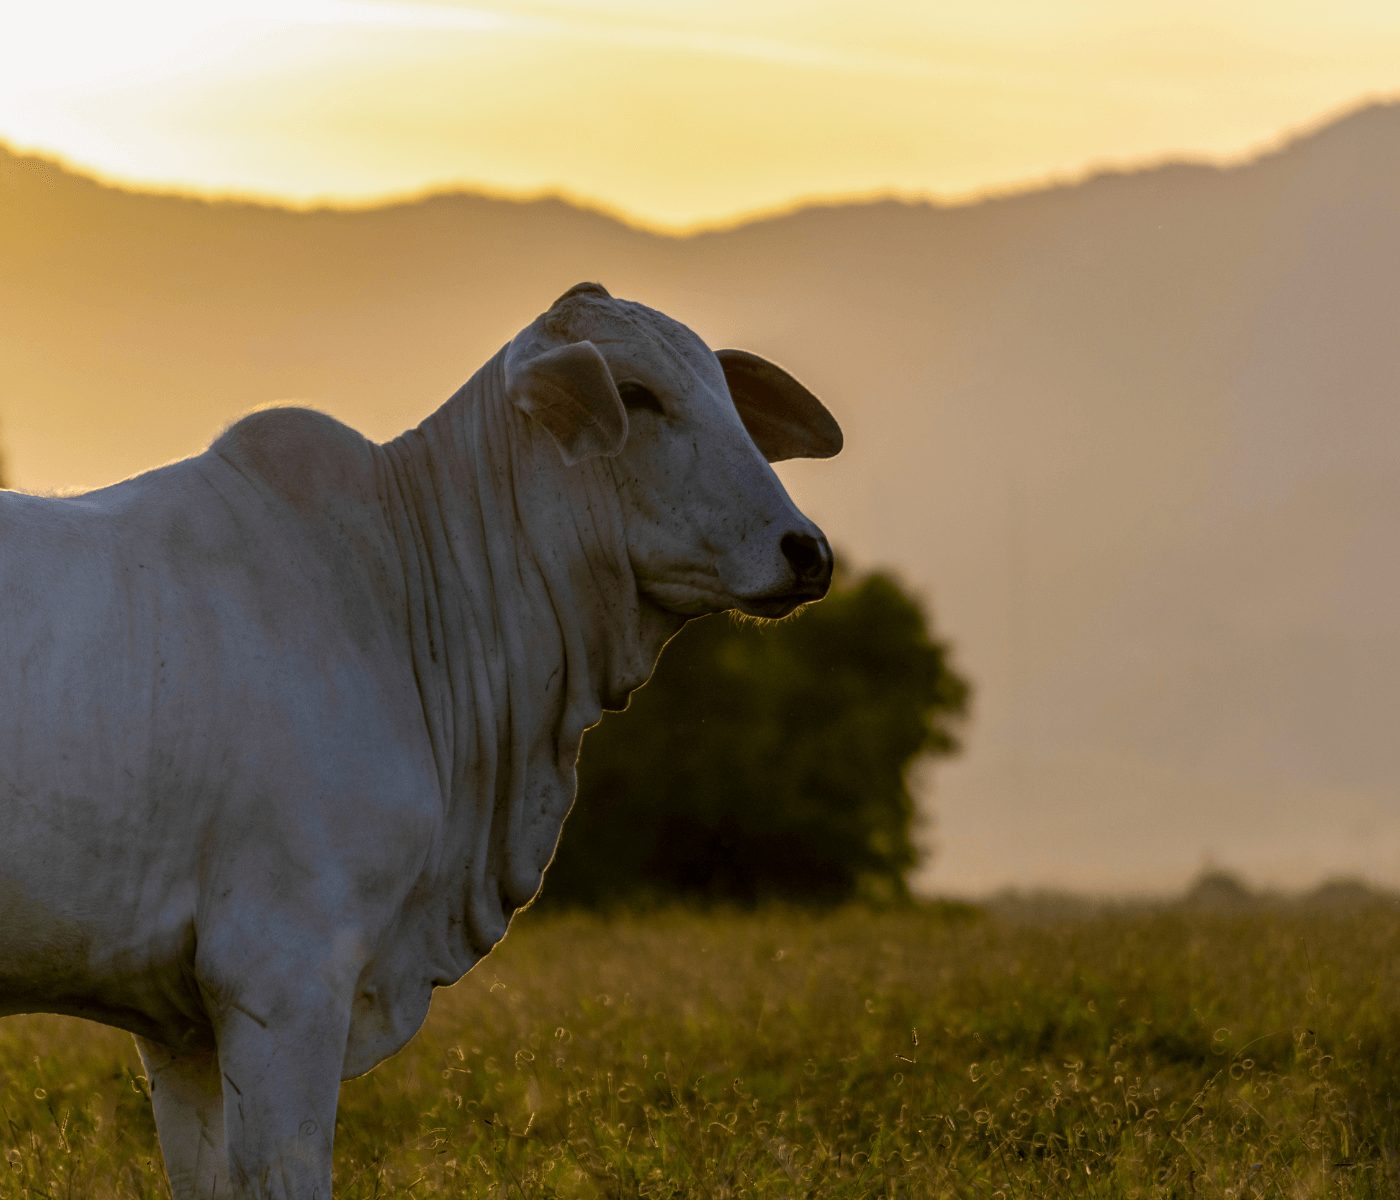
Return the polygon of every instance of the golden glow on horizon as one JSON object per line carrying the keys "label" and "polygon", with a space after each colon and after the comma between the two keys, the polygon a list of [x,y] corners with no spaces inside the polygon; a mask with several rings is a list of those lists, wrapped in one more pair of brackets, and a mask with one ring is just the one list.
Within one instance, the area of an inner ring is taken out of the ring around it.
{"label": "golden glow on horizon", "polygon": [[963,196],[1084,170],[1103,162],[1134,162],[1167,154],[1237,155],[1332,110],[1400,87],[1400,5],[1362,0],[1332,6],[1216,0],[1147,3],[954,0],[937,6],[900,0],[597,0],[133,0],[120,6],[56,1],[8,14],[0,56],[0,138],[125,181],[292,200],[355,200],[454,185],[511,193],[560,192],[673,229],[789,204],[802,197],[875,193]]}

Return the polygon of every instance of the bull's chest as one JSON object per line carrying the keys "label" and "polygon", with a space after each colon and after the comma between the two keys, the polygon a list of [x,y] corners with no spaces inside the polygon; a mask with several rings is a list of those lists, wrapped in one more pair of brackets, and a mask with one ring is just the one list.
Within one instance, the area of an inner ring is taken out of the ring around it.
{"label": "bull's chest", "polygon": [[433,988],[431,983],[420,978],[408,979],[379,978],[377,974],[362,979],[352,1005],[350,1026],[342,1075],[347,1079],[365,1073],[403,1048],[420,1028],[428,1012]]}
{"label": "bull's chest", "polygon": [[558,757],[541,752],[531,755],[529,766],[512,777],[508,788],[498,788],[493,777],[480,778],[452,802],[450,818],[439,832],[442,851],[428,858],[439,865],[425,873],[407,893],[360,976],[353,1001],[345,1064],[346,1078],[366,1071],[405,1046],[426,1019],[434,987],[453,984],[481,961],[502,938],[516,910],[534,897],[553,852],[575,790],[576,742]]}
{"label": "bull's chest", "polygon": [[455,982],[485,955],[467,950],[460,938],[453,938],[449,947],[444,934],[461,925],[445,903],[402,913],[360,975],[353,999],[343,1075],[346,1079],[364,1073],[403,1048],[419,1030],[427,1016],[434,988]]}

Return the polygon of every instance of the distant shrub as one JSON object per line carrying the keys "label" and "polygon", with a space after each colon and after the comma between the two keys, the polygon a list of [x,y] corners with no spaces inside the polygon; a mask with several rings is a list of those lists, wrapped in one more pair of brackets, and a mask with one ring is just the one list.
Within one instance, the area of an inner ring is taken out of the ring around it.
{"label": "distant shrub", "polygon": [[1208,868],[1199,873],[1188,887],[1182,902],[1189,907],[1207,909],[1237,909],[1250,905],[1257,897],[1237,874],[1218,868]]}
{"label": "distant shrub", "polygon": [[1347,911],[1383,905],[1400,905],[1400,895],[1354,877],[1335,877],[1324,881],[1300,898],[1306,907],[1322,910]]}

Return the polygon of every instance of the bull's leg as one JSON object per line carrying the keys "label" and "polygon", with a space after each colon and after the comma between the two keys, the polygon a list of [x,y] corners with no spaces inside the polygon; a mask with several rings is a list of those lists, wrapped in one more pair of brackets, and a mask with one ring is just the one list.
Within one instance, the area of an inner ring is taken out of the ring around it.
{"label": "bull's leg", "polygon": [[212,1049],[173,1051],[161,1044],[137,1037],[137,1044],[150,1086],[159,1139],[173,1200],[223,1200],[230,1195],[228,1161],[226,1153],[222,1088],[217,1059]]}
{"label": "bull's leg", "polygon": [[330,1200],[334,1128],[349,1019],[349,1006],[330,999],[314,986],[298,990],[248,991],[222,1014],[218,1029],[219,1062],[223,1081],[226,1130],[234,1194],[240,1200]]}

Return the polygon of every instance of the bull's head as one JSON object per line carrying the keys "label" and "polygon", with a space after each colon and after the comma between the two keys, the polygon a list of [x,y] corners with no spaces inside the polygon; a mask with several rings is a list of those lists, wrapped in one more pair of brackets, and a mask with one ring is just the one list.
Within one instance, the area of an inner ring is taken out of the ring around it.
{"label": "bull's head", "polygon": [[643,594],[654,604],[683,618],[732,608],[760,617],[781,617],[828,591],[832,556],[822,532],[796,509],[768,463],[796,457],[830,457],[842,448],[841,430],[826,408],[790,375],[763,359],[740,350],[711,351],[689,328],[645,306],[613,298],[598,284],[578,284],[513,340],[506,357],[507,388],[512,401],[548,431],[569,465],[600,455],[611,460],[623,502],[628,554]]}

